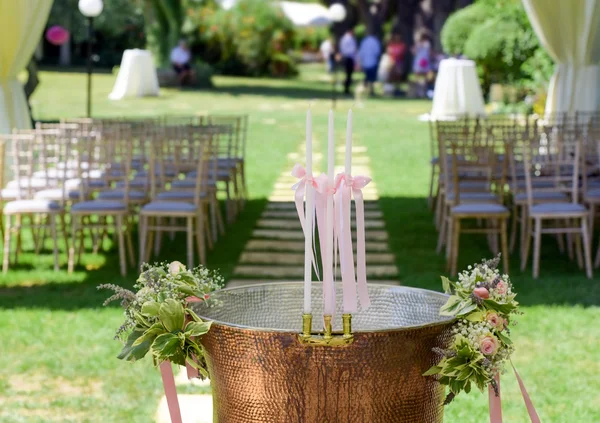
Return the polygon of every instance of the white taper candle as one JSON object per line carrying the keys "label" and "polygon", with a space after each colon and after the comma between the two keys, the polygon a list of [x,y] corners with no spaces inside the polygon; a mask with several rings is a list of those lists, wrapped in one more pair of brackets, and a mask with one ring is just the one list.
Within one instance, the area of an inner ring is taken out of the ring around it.
{"label": "white taper candle", "polygon": [[[334,217],[333,202],[333,196],[329,191],[327,197],[326,220],[326,251],[324,269],[325,272],[324,277],[324,315],[333,315],[335,307],[335,289],[333,281],[333,251],[334,247],[333,232]],[[333,187],[334,181],[335,150],[334,127],[334,115],[332,110],[330,110],[328,124],[328,166],[327,170],[328,182],[328,190]]]}
{"label": "white taper candle", "polygon": [[345,156],[345,173],[349,175],[351,174],[352,149],[352,109],[349,109],[347,119],[346,135]]}
{"label": "white taper candle", "polygon": [[[313,208],[314,194],[311,180],[307,180],[306,187],[305,230],[306,228],[305,241],[304,283],[304,314],[311,314],[312,310],[311,301],[312,275],[312,265],[311,261],[313,256],[312,252],[313,216]],[[308,178],[312,178],[312,121],[311,112],[309,108],[306,118],[306,174]]]}

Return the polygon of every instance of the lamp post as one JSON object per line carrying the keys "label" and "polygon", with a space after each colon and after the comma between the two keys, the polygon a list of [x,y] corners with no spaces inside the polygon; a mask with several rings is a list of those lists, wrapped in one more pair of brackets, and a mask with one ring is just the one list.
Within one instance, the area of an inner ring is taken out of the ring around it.
{"label": "lamp post", "polygon": [[95,17],[99,16],[103,9],[103,0],[79,0],[78,5],[79,10],[88,20],[88,35],[87,58],[87,118],[91,117],[91,99],[92,77],[93,64],[92,55],[92,46],[94,37],[93,20]]}
{"label": "lamp post", "polygon": [[[329,18],[334,24],[342,22],[346,17],[346,9],[343,4],[339,3],[334,3],[330,5],[328,10]],[[336,89],[337,83],[337,68],[338,66],[336,58],[334,56],[333,67],[332,92],[332,107],[335,108],[336,102],[337,93]],[[333,47],[334,53],[337,49],[337,43],[338,41],[334,34],[334,45]]]}

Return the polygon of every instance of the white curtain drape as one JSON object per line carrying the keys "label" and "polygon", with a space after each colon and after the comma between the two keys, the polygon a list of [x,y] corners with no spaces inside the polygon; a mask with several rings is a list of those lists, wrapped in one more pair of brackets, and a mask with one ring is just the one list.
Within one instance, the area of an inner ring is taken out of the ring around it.
{"label": "white curtain drape", "polygon": [[600,0],[522,0],[529,19],[541,43],[556,63],[554,74],[549,84],[546,105],[546,113],[585,111],[596,111],[600,105],[600,68],[598,64],[600,60]]}
{"label": "white curtain drape", "polygon": [[26,67],[40,39],[49,15],[52,0],[0,0],[0,133],[6,133],[11,132],[13,128],[31,128],[31,122],[28,108],[22,85],[17,79],[18,74]]}

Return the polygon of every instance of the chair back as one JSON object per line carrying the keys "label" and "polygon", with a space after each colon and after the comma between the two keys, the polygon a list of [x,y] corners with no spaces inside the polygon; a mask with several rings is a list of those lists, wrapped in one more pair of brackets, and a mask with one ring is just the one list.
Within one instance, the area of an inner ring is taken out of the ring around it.
{"label": "chair back", "polygon": [[553,182],[546,188],[536,186],[535,191],[548,190],[568,193],[573,203],[577,203],[578,199],[580,164],[581,142],[574,131],[563,131],[560,141],[553,144],[549,144],[535,140],[527,145],[522,150],[528,207],[531,208],[534,204],[534,181],[546,181]]}

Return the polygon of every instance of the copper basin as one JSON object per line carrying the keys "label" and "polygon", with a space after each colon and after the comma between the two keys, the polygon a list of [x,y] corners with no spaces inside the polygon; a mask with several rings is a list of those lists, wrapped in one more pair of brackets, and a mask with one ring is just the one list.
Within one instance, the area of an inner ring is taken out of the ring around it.
{"label": "copper basin", "polygon": [[[432,347],[445,347],[450,339],[451,319],[439,317],[439,310],[448,297],[444,294],[415,288],[369,284],[372,307],[353,315],[354,342],[344,346],[309,346],[300,343],[298,337],[302,323],[303,283],[271,283],[222,290],[214,292],[212,306],[197,304],[194,309],[201,317],[214,321],[212,328],[202,341],[211,378],[215,422],[222,423],[347,423],[442,422],[444,390],[433,378],[421,376],[436,360]],[[313,331],[321,330],[323,325],[316,317],[322,315],[321,288],[315,283],[313,290]],[[334,330],[341,330],[341,294],[337,299],[338,309],[334,318]]]}

